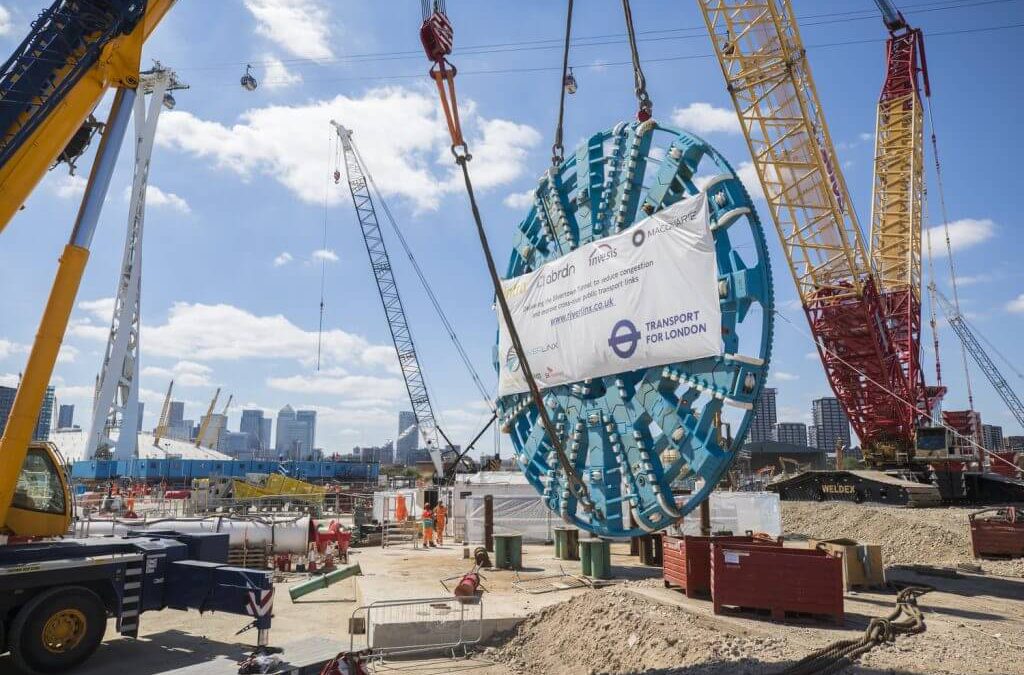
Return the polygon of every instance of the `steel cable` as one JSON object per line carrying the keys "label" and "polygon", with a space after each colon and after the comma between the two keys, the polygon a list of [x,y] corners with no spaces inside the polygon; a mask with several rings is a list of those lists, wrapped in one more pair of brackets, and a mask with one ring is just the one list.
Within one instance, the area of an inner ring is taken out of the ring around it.
{"label": "steel cable", "polygon": [[568,0],[561,80],[559,109],[552,151],[552,166],[557,169],[564,159],[563,133],[565,105],[567,89],[568,65],[571,37],[571,30],[574,0]]}
{"label": "steel cable", "polygon": [[637,41],[630,4],[630,0],[622,0],[625,21],[630,49],[635,82],[635,91],[638,103],[637,119],[641,122],[645,122],[652,116],[653,104],[647,92],[646,85],[646,79],[643,72],[637,46]]}

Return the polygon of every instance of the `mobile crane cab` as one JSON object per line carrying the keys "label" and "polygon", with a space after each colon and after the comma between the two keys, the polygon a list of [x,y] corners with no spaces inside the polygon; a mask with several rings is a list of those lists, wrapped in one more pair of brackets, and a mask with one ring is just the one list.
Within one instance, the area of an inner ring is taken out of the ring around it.
{"label": "mobile crane cab", "polygon": [[10,533],[10,537],[54,537],[63,535],[68,531],[72,518],[72,501],[66,472],[60,455],[53,443],[31,443],[20,471],[6,519],[0,526],[0,531]]}

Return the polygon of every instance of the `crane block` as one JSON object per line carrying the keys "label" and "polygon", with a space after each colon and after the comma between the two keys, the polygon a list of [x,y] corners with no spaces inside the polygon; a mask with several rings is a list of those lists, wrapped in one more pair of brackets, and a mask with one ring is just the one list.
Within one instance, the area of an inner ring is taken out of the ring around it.
{"label": "crane block", "polygon": [[[533,207],[516,229],[506,279],[518,277],[551,262],[554,270],[565,266],[558,260],[581,247],[600,242],[593,250],[600,259],[619,239],[608,238],[623,232],[638,247],[652,236],[632,226],[679,203],[706,195],[717,273],[707,282],[717,287],[721,322],[708,328],[721,333],[723,352],[715,356],[672,362],[543,388],[544,398],[573,468],[588,486],[593,509],[577,503],[528,394],[513,393],[498,398],[498,419],[513,444],[518,465],[554,513],[573,525],[602,536],[635,536],[657,531],[676,523],[705,499],[726,472],[744,438],[768,370],[772,341],[774,304],[770,264],[763,229],[747,191],[728,162],[705,141],[688,133],[650,121],[625,123],[593,135],[557,167],[546,172],[535,191]],[[661,287],[641,287],[642,294],[668,294],[685,306],[694,290],[682,283]],[[640,321],[636,338],[651,334],[650,326]],[[617,307],[616,320],[633,316],[629,308]],[[673,495],[673,487],[688,487],[692,492],[685,497]],[[495,350],[495,367],[508,355]],[[625,351],[629,346],[613,345],[615,330],[608,347]],[[524,334],[526,353],[536,353]]]}

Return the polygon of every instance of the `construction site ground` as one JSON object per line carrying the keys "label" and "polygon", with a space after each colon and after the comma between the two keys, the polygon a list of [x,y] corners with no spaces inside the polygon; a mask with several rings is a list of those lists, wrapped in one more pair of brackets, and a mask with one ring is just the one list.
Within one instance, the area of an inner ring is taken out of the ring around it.
{"label": "construction site ground", "polygon": [[[376,672],[497,674],[502,673],[774,673],[836,639],[859,637],[871,618],[890,613],[896,594],[891,588],[846,593],[845,622],[841,627],[811,619],[782,623],[750,615],[714,615],[708,600],[688,599],[679,591],[663,588],[659,568],[642,567],[625,545],[613,545],[614,583],[602,589],[576,588],[533,595],[514,589],[515,572],[484,571],[484,641],[469,658],[427,655],[411,659],[389,659],[374,666]],[[902,637],[865,655],[850,673],[1024,673],[1024,572],[1021,561],[974,561],[970,555],[967,509],[907,509],[837,503],[783,503],[784,530],[791,546],[806,538],[847,537],[884,544],[889,582],[927,584],[936,588],[919,600],[928,627],[924,634]],[[357,605],[383,599],[447,596],[439,581],[470,569],[461,545],[451,544],[441,549],[377,548],[354,549],[351,560],[359,563],[365,576],[346,580],[292,603],[286,590],[305,575],[288,575],[278,583],[271,643],[285,648],[284,659],[313,661],[349,647],[348,620]],[[117,637],[112,624],[100,650],[78,673],[92,675],[111,673],[198,675],[235,672],[234,663],[250,651],[255,633],[235,634],[245,621],[235,616],[166,611],[144,615],[138,641]],[[564,571],[577,575],[579,563],[555,560],[552,546],[525,546],[521,578],[528,579]],[[956,567],[962,565],[956,577],[935,576],[932,568]],[[13,671],[8,657],[0,657],[0,673]],[[365,640],[357,634],[353,644],[359,649]]]}

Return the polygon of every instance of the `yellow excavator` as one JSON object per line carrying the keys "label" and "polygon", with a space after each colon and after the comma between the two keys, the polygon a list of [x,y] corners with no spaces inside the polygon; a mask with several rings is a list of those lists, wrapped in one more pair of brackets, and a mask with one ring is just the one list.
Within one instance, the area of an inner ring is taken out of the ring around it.
{"label": "yellow excavator", "polygon": [[[33,442],[32,436],[85,269],[91,243],[121,145],[135,107],[145,95],[140,67],[143,44],[174,4],[174,0],[54,0],[32,24],[28,35],[0,69],[0,232],[5,228],[49,169],[63,163],[73,168],[97,134],[100,141],[71,236],[61,255],[52,286],[0,444],[0,653],[9,652],[14,663],[27,673],[65,673],[89,657],[102,641],[109,617],[115,618],[117,631],[123,636],[137,637],[141,613],[165,608],[211,610],[249,616],[258,636],[257,651],[266,650],[273,604],[273,582],[269,572],[227,566],[228,535],[162,532],[157,536],[126,535],[102,538],[65,538],[73,519],[73,504],[64,465],[54,444]],[[92,114],[110,88],[116,89],[109,117],[101,124]]]}

